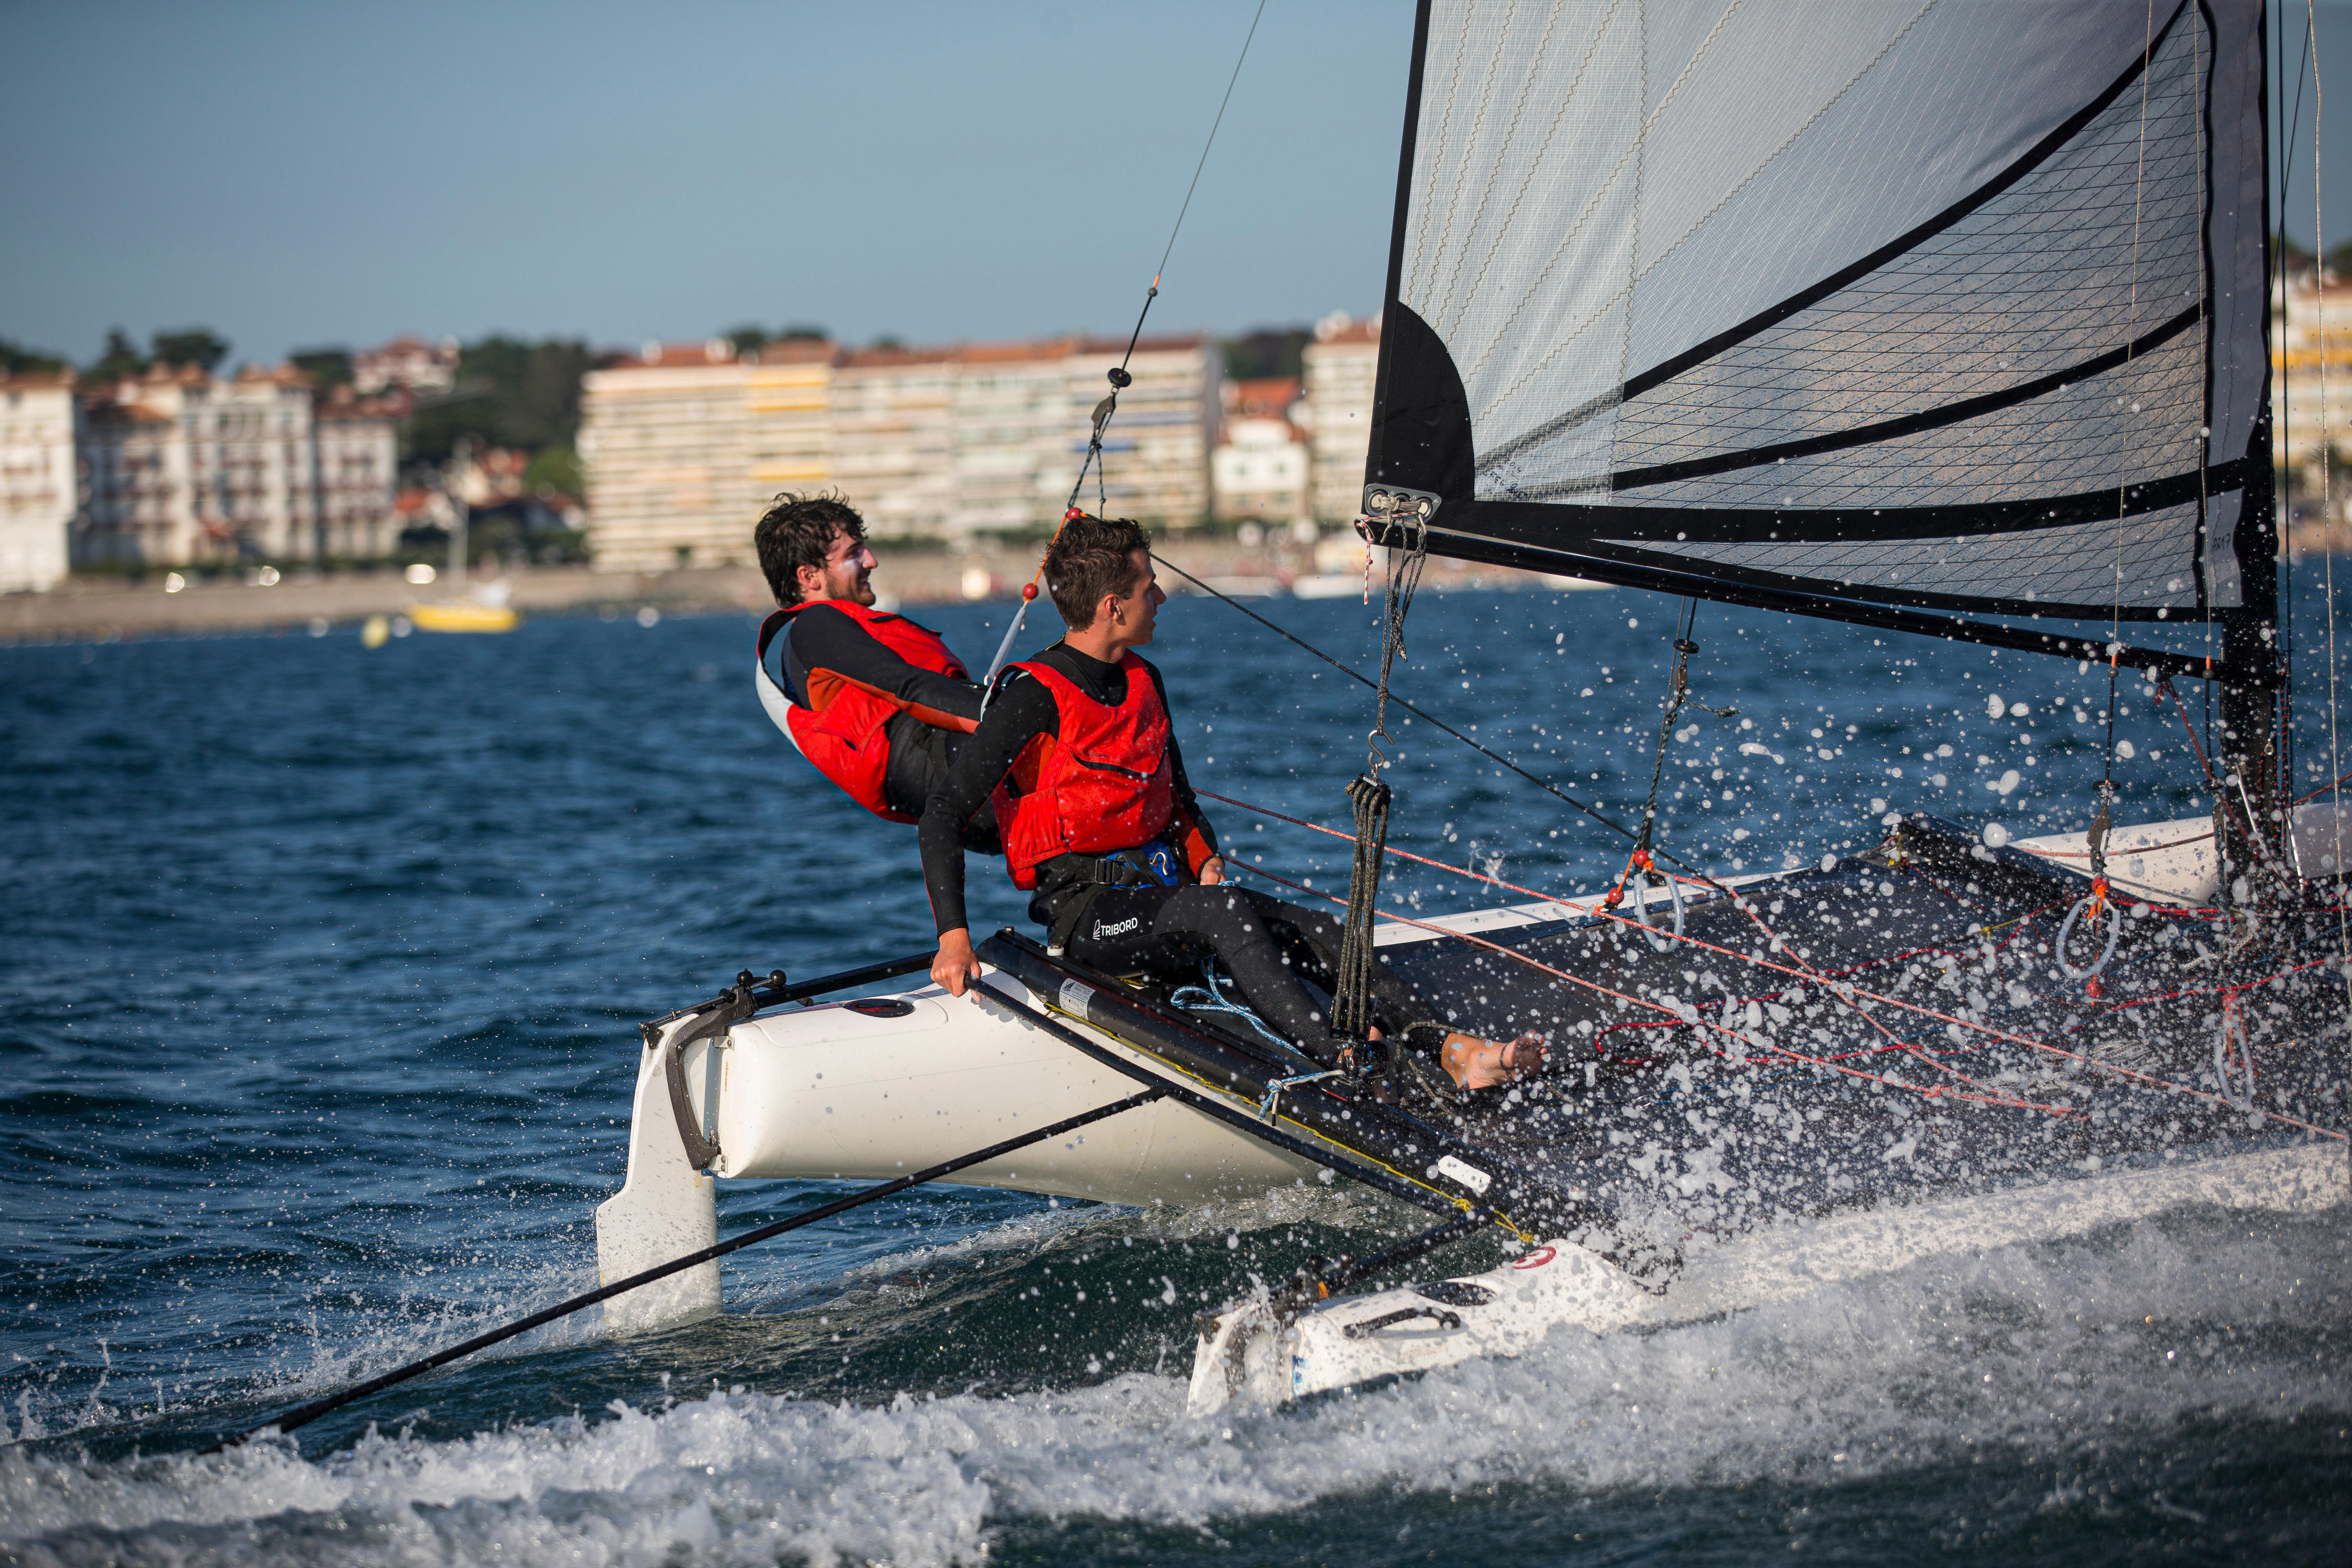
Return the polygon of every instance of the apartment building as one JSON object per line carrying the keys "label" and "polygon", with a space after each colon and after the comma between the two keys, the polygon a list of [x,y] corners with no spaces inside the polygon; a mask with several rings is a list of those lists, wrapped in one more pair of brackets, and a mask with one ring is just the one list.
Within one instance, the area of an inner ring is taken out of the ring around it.
{"label": "apartment building", "polygon": [[2315,465],[2323,443],[2337,447],[2339,461],[2347,456],[2347,434],[2352,432],[2352,284],[2339,282],[2314,268],[2305,268],[2273,286],[2273,450],[2277,466],[2304,468]]}
{"label": "apartment building", "polygon": [[[655,344],[590,374],[583,385],[583,422],[578,447],[587,474],[592,553],[600,568],[641,571],[751,559],[754,521],[777,491],[836,488],[857,507],[876,538],[968,540],[973,533],[1046,528],[1060,517],[1087,445],[1090,417],[1126,342],[1055,339],[1030,342],[845,349],[811,340],[784,341],[740,360],[724,339],[688,345]],[[1163,525],[1198,522],[1210,510],[1208,450],[1218,426],[1216,349],[1203,337],[1178,337],[1139,342],[1107,445],[1105,493],[1111,511]],[[1098,505],[1091,479],[1083,500]]]}
{"label": "apartment building", "polygon": [[1308,414],[1313,518],[1327,522],[1350,522],[1360,510],[1379,353],[1380,318],[1351,319],[1344,312],[1335,312],[1317,323],[1313,340],[1303,350],[1305,391]]}
{"label": "apartment building", "polygon": [[[977,531],[1010,532],[1036,529],[1056,520],[1066,506],[1078,459],[1068,449],[1075,421],[1064,363],[1079,345],[1076,340],[1058,339],[1031,342],[966,345],[959,350],[950,416],[955,428],[953,488],[945,531],[950,537],[965,537]],[[1076,414],[1081,431],[1090,405]]]}
{"label": "apartment building", "polygon": [[1191,335],[1140,340],[1128,357],[1125,339],[1097,339],[1081,343],[1063,363],[1073,418],[1068,466],[1074,475],[1087,446],[1091,411],[1109,390],[1107,374],[1125,358],[1134,383],[1119,394],[1118,410],[1105,438],[1100,486],[1090,477],[1078,503],[1160,527],[1196,525],[1211,517],[1209,449],[1218,428],[1221,367],[1216,345],[1203,336]]}
{"label": "apartment building", "polygon": [[751,370],[726,339],[692,343],[648,342],[639,353],[588,374],[583,383],[583,423],[576,441],[588,488],[593,557],[600,570],[649,571],[751,561],[751,526],[758,512],[751,455]]}
{"label": "apartment building", "polygon": [[1309,450],[1294,419],[1302,414],[1303,384],[1299,378],[1271,378],[1226,382],[1221,394],[1222,426],[1212,457],[1212,478],[1216,514],[1221,520],[1289,522],[1311,519]]}
{"label": "apartment building", "polygon": [[[299,561],[380,554],[389,548],[395,448],[394,419],[379,405],[352,402],[323,422],[316,416],[310,384],[289,366],[247,367],[226,381],[194,367],[160,367],[84,397],[78,429],[82,488],[71,552],[76,563],[184,563],[206,560]],[[331,476],[322,491],[322,456]]]}
{"label": "apartment building", "polygon": [[337,395],[313,408],[312,435],[315,460],[317,555],[324,559],[378,560],[394,553],[399,542],[392,501],[396,490],[398,462],[397,419],[389,402],[352,396],[348,388],[337,388]]}
{"label": "apartment building", "polygon": [[754,498],[761,501],[780,492],[803,492],[823,488],[832,477],[831,391],[835,347],[829,342],[814,339],[789,339],[767,344],[746,371],[748,460]]}
{"label": "apartment building", "polygon": [[69,373],[19,374],[0,374],[0,593],[47,590],[65,575],[68,566],[68,532],[77,502],[73,377]]}
{"label": "apartment building", "polygon": [[832,386],[833,478],[877,537],[946,537],[956,497],[956,426],[953,416],[959,350],[879,347],[843,352],[836,359]]}

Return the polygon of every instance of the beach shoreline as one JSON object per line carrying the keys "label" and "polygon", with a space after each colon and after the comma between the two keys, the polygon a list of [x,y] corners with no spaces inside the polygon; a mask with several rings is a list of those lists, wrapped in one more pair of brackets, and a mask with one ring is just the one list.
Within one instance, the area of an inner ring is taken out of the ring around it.
{"label": "beach shoreline", "polygon": [[[310,572],[290,567],[267,586],[247,575],[190,578],[179,591],[166,591],[163,568],[135,583],[105,577],[70,579],[47,593],[0,595],[0,645],[320,630],[405,613],[415,605],[458,597],[446,581],[415,586],[390,567],[373,571]],[[509,603],[524,616],[656,611],[662,614],[763,613],[772,602],[761,574],[751,567],[682,568],[656,574],[597,571],[586,566],[541,566],[512,570]],[[893,552],[883,540],[875,585],[886,603],[913,607],[1009,598],[1025,583],[1038,562],[1035,549]],[[1284,584],[1314,568],[1306,552],[1220,537],[1180,540],[1163,546],[1170,559],[1225,590]],[[1426,574],[1430,586],[1535,586],[1539,578],[1509,569],[1432,560]],[[1189,586],[1169,573],[1162,585],[1176,593]]]}

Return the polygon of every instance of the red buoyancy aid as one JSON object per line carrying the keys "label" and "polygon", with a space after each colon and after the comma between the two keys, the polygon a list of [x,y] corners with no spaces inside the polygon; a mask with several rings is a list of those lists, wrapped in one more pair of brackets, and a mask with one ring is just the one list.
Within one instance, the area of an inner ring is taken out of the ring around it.
{"label": "red buoyancy aid", "polygon": [[[890,747],[884,725],[899,711],[912,711],[927,724],[971,732],[974,722],[914,704],[829,670],[811,671],[805,704],[793,700],[767,672],[764,656],[774,638],[807,604],[774,611],[762,621],[757,638],[755,668],[762,708],[814,766],[861,805],[887,820],[909,824],[917,819],[891,808],[884,793]],[[958,679],[970,679],[969,672],[938,634],[901,616],[844,599],[818,601],[847,615],[886,647],[914,666]]]}
{"label": "red buoyancy aid", "polygon": [[1045,738],[1014,766],[1014,781],[1027,791],[1013,800],[1009,818],[999,805],[1008,868],[1017,888],[1034,889],[1037,867],[1065,853],[1104,855],[1139,847],[1164,835],[1176,816],[1170,720],[1146,664],[1129,650],[1121,656],[1127,690],[1117,707],[1098,703],[1059,671],[1042,662],[1024,661],[1017,666],[1044,683],[1055,698],[1059,713],[1058,738]]}

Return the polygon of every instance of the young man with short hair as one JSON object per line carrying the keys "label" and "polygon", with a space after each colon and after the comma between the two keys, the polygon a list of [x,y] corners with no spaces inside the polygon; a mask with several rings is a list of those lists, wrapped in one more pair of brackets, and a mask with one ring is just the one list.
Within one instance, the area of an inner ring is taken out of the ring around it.
{"label": "young man with short hair", "polygon": [[[931,978],[959,997],[979,973],[965,911],[960,831],[992,797],[1013,882],[1033,893],[1030,916],[1047,927],[1050,945],[1098,970],[1195,981],[1204,956],[1222,961],[1250,1005],[1304,1052],[1329,1065],[1340,1047],[1303,976],[1330,988],[1341,946],[1340,923],[1328,915],[1225,883],[1214,835],[1186,777],[1160,671],[1132,650],[1152,641],[1161,604],[1145,534],[1134,522],[1078,515],[1066,521],[1047,552],[1044,573],[1068,632],[1037,657],[1008,667],[979,725],[924,810],[919,835],[940,942]],[[1533,1036],[1502,1044],[1455,1033],[1436,1022],[1402,978],[1376,961],[1371,976],[1375,1021],[1436,1057],[1463,1088],[1490,1088],[1539,1066],[1544,1048]]]}
{"label": "young man with short hair", "polygon": [[[754,540],[761,564],[779,608],[763,622],[757,640],[762,703],[807,760],[855,800],[886,820],[914,823],[981,715],[982,690],[938,633],[899,615],[877,609],[870,577],[877,565],[859,514],[839,496],[783,494],[756,525]],[[983,853],[996,850],[993,816],[985,805],[967,826],[962,841]],[[779,632],[785,634],[781,688],[766,672],[767,649]]]}

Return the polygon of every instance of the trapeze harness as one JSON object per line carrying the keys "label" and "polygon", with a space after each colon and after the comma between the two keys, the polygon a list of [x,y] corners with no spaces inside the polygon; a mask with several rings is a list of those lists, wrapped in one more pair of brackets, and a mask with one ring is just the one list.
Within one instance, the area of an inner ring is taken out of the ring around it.
{"label": "trapeze harness", "polygon": [[1130,651],[1120,656],[1127,689],[1116,707],[1097,701],[1060,671],[1039,660],[1013,665],[1042,683],[1055,700],[1059,738],[1040,736],[1013,765],[1013,783],[1024,789],[1000,816],[1009,874],[1018,889],[1035,889],[1041,866],[1067,858],[1055,875],[1104,885],[1178,885],[1193,868],[1165,838],[1177,816],[1170,746],[1171,725],[1147,665]]}
{"label": "trapeze harness", "polygon": [[[975,722],[905,700],[832,671],[811,672],[805,704],[794,700],[768,672],[764,659],[772,642],[808,604],[773,611],[761,623],[754,654],[757,689],[764,711],[815,768],[856,802],[885,820],[908,824],[919,820],[891,807],[885,793],[891,745],[885,726],[902,710],[934,727],[971,732]],[[901,616],[846,600],[815,601],[848,616],[887,649],[918,668],[961,680],[971,679],[966,667],[950,651],[941,636]]]}

